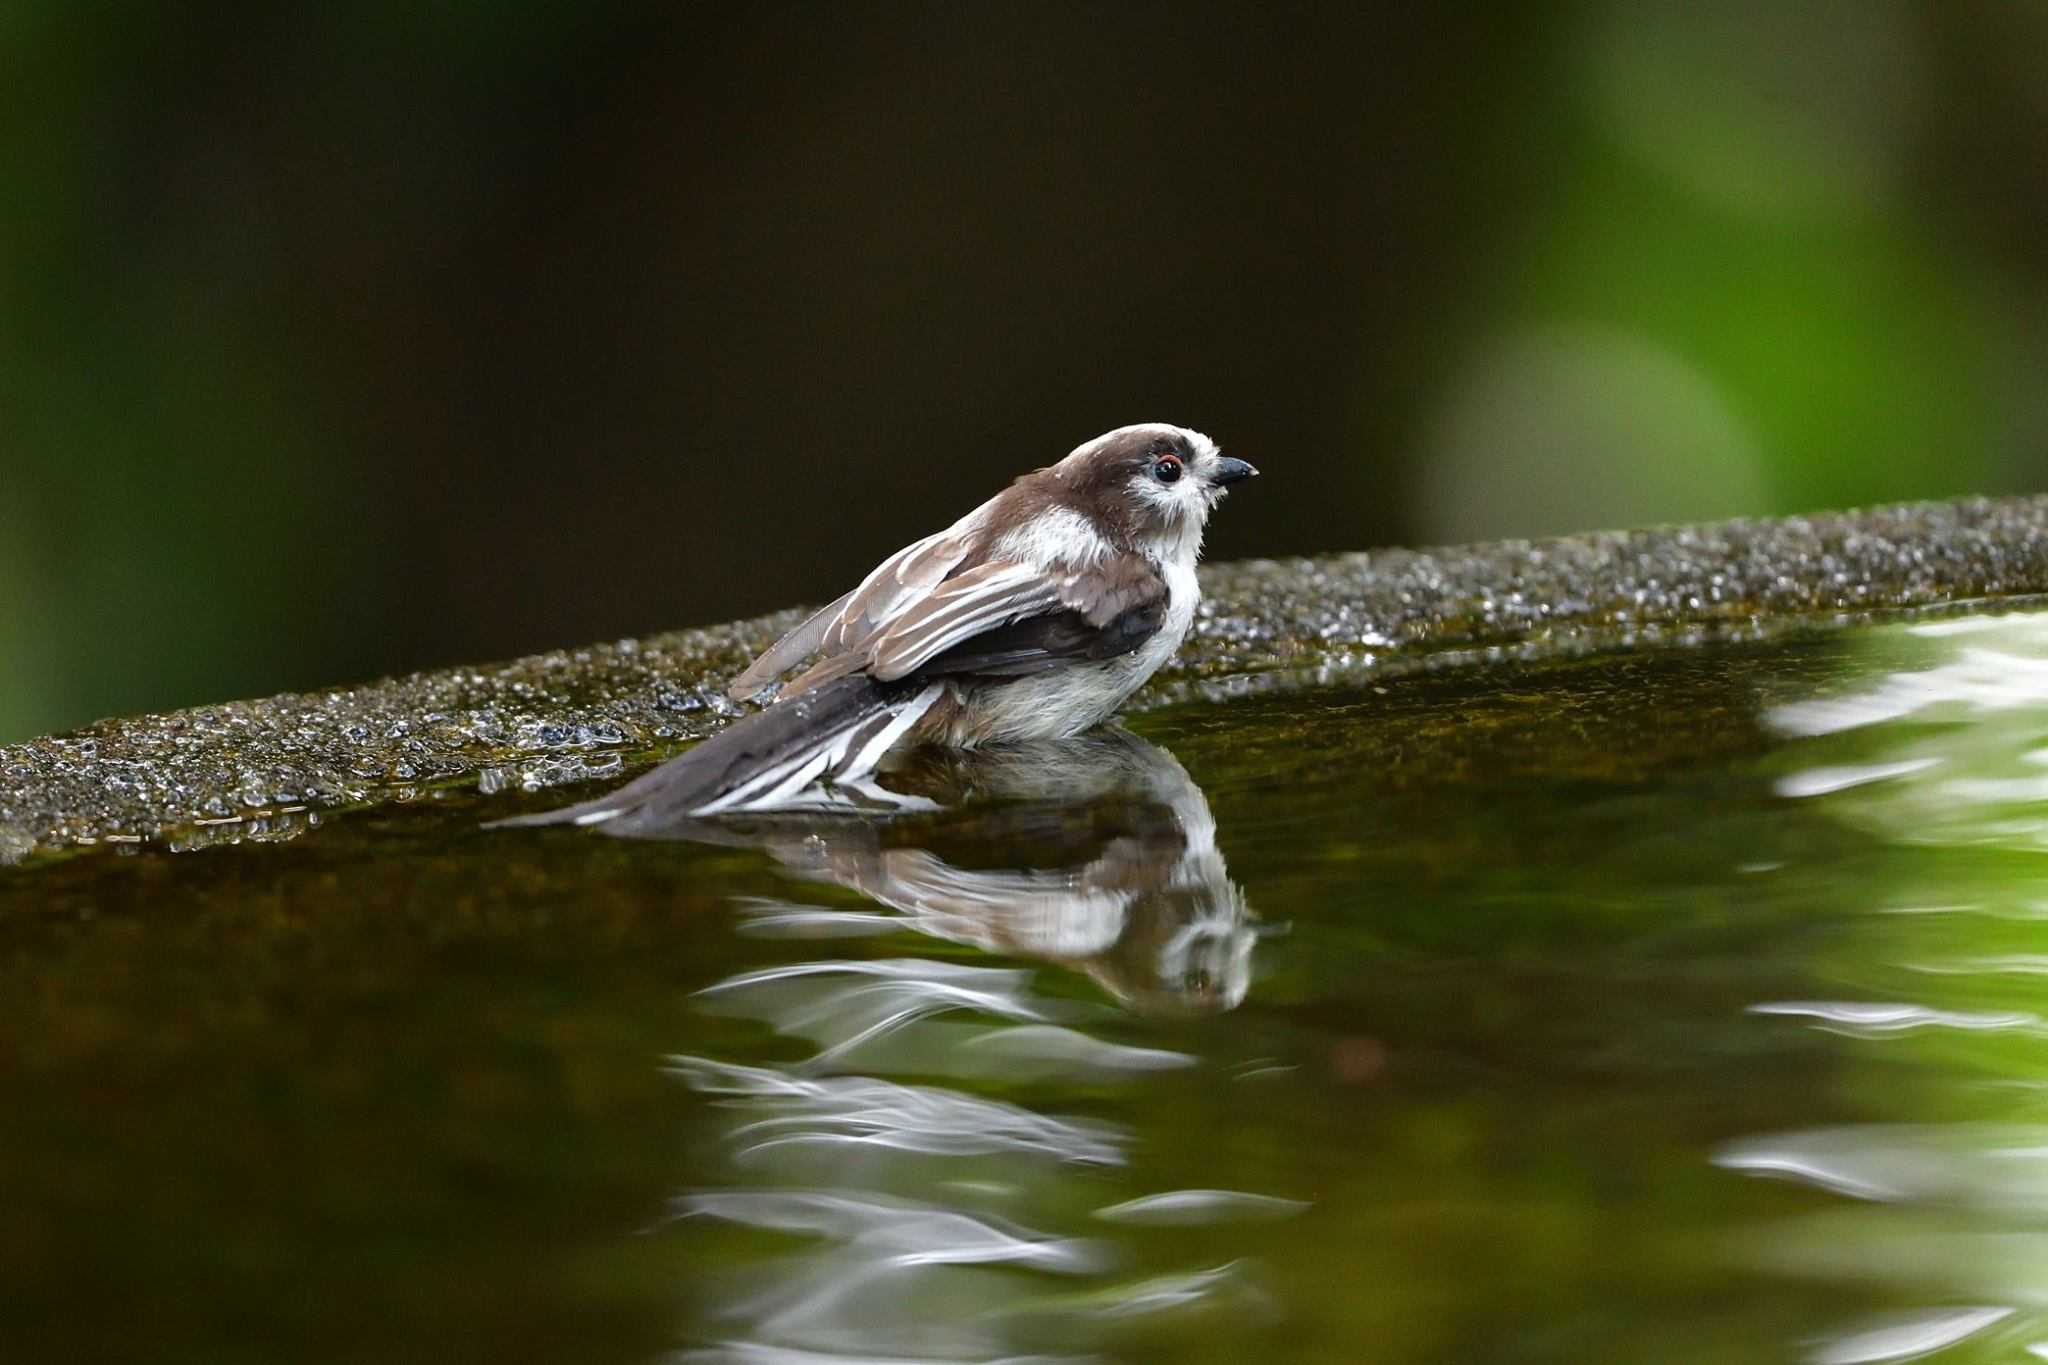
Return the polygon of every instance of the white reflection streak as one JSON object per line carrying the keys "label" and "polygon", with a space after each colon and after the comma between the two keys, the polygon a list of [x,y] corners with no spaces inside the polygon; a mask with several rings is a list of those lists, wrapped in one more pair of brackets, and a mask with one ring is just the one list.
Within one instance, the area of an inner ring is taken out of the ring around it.
{"label": "white reflection streak", "polygon": [[1233,1261],[1208,1270],[1160,1277],[1124,1287],[1114,1301],[1102,1304],[1094,1310],[1094,1316],[1106,1319],[1120,1319],[1181,1308],[1207,1298],[1239,1273],[1239,1262]]}
{"label": "white reflection streak", "polygon": [[1880,1202],[1895,1202],[1905,1197],[1900,1190],[1867,1181],[1798,1155],[1774,1151],[1758,1143],[1753,1149],[1728,1151],[1714,1158],[1715,1165],[1749,1174],[1783,1177],[1850,1197]]}
{"label": "white reflection streak", "polygon": [[1100,1247],[1083,1240],[1053,1237],[997,1219],[876,1193],[857,1197],[826,1190],[711,1191],[674,1200],[677,1216],[699,1215],[779,1232],[820,1237],[833,1244],[800,1260],[786,1262],[759,1292],[729,1297],[724,1312],[749,1322],[754,1340],[815,1350],[859,1349],[880,1357],[915,1353],[949,1359],[983,1359],[995,1354],[987,1310],[952,1316],[950,1321],[927,1321],[914,1305],[936,1294],[938,1302],[963,1293],[976,1297],[973,1280],[956,1279],[1003,1267],[1072,1276],[1100,1271],[1106,1261]]}
{"label": "white reflection streak", "polygon": [[897,959],[881,961],[821,961],[746,973],[705,989],[703,996],[740,994],[786,983],[819,983],[824,991],[809,1007],[777,1012],[771,1016],[779,1032],[817,1037],[828,1044],[803,1065],[817,1071],[857,1048],[932,1015],[958,1010],[982,1012],[1016,1020],[1043,1021],[1044,1013],[1023,998],[1030,974],[1020,970],[970,967],[922,959]]}
{"label": "white reflection streak", "polygon": [[1754,1175],[1787,1178],[1850,1197],[1877,1202],[1896,1202],[1947,1183],[1938,1168],[1936,1155],[1915,1144],[1918,1135],[1855,1129],[1827,1129],[1733,1142],[1712,1158],[1717,1166]]}
{"label": "white reflection streak", "polygon": [[1970,1031],[2041,1031],[2043,1023],[2039,1015],[2023,1012],[1974,1012],[1950,1011],[1903,1003],[1802,1001],[1759,1003],[1748,1007],[1749,1013],[1815,1019],[1823,1029],[1863,1037],[1891,1036],[1928,1028],[1943,1028]]}
{"label": "white reflection streak", "polygon": [[[1953,778],[1941,787],[1943,793],[1958,800],[1976,803],[2027,803],[2048,800],[2048,777],[2024,776],[2003,778]],[[2039,762],[2033,754],[2022,755],[2023,761]]]}
{"label": "white reflection streak", "polygon": [[[2048,659],[1980,647],[1968,647],[1954,661],[1919,672],[1894,674],[1859,696],[1786,704],[1770,711],[1769,722],[1784,733],[1805,736],[1829,734],[1899,719],[1936,706],[1979,712],[1991,712],[2039,706],[2048,696]],[[2011,624],[2034,640],[2041,635],[2040,622],[2019,618]]]}
{"label": "white reflection streak", "polygon": [[1972,1206],[2003,1211],[2048,1209],[2048,1130],[2039,1126],[1968,1125],[1874,1125],[1793,1132],[1731,1143],[1714,1156],[1715,1165],[1749,1174],[1789,1178],[1850,1197],[1879,1202],[1913,1202]]}
{"label": "white reflection streak", "polygon": [[1944,963],[1918,963],[1906,964],[1908,969],[1919,973],[1933,975],[1959,975],[1974,976],[1988,974],[2019,975],[2048,975],[2048,955],[2019,954],[1968,959]]}
{"label": "white reflection streak", "polygon": [[777,1231],[809,1233],[856,1245],[878,1256],[879,1266],[905,1269],[925,1266],[1006,1264],[1067,1274],[1085,1273],[1102,1267],[1102,1250],[1085,1240],[1058,1238],[938,1206],[872,1196],[858,1198],[820,1191],[712,1191],[675,1200],[677,1213],[702,1215]]}
{"label": "white reflection streak", "polygon": [[902,931],[905,927],[898,915],[813,906],[763,898],[753,898],[737,902],[741,916],[735,927],[743,935],[767,938],[816,938],[871,937]]}
{"label": "white reflection streak", "polygon": [[1827,794],[1915,773],[1937,765],[1941,760],[1934,758],[1920,758],[1889,763],[1851,766],[1817,767],[1783,777],[1774,786],[1780,796],[1803,798]]}
{"label": "white reflection streak", "polygon": [[1191,1226],[1246,1219],[1275,1219],[1293,1216],[1311,1207],[1307,1202],[1243,1192],[1211,1189],[1187,1189],[1143,1197],[1097,1210],[1093,1217],[1106,1221],[1165,1226]]}
{"label": "white reflection streak", "polygon": [[2029,613],[2007,613],[1995,615],[1971,615],[1948,619],[1916,623],[1906,627],[1906,633],[1927,638],[1938,638],[2003,630],[2032,619]]}
{"label": "white reflection streak", "polygon": [[2011,1316],[2013,1308],[1987,1306],[1930,1311],[1836,1338],[1812,1352],[1808,1358],[1816,1365],[1869,1365],[1918,1357],[1952,1346]]}
{"label": "white reflection streak", "polygon": [[[774,982],[831,974],[862,976],[909,982],[919,986],[954,988],[974,997],[974,1003],[986,1002],[1003,1011],[1023,1007],[1015,1002],[1016,995],[1028,982],[1030,974],[1025,970],[973,967],[926,959],[832,960],[809,962],[743,973],[704,989],[702,995],[720,994]],[[959,982],[976,982],[991,988],[987,991],[969,991],[954,984]]]}
{"label": "white reflection streak", "polygon": [[671,1058],[669,1069],[701,1092],[756,1100],[788,1112],[735,1127],[733,1138],[761,1137],[736,1151],[739,1160],[779,1147],[807,1143],[867,1146],[919,1154],[972,1156],[1014,1153],[1085,1164],[1110,1165],[1123,1163],[1122,1133],[1108,1124],[1052,1118],[1003,1102],[978,1098],[948,1089],[902,1085],[869,1077],[806,1079],[767,1069],[744,1067],[687,1057]]}

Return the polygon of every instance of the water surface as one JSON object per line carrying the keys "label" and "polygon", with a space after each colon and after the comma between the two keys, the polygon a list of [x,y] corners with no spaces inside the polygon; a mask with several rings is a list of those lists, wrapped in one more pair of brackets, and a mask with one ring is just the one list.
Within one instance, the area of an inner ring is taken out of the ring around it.
{"label": "water surface", "polygon": [[1069,749],[923,766],[901,782],[945,807],[887,819],[762,820],[631,842],[574,830],[480,832],[509,801],[460,792],[326,821],[287,840],[181,853],[100,851],[0,872],[0,1358],[86,1360],[896,1360],[1361,1361],[2028,1361],[2048,1346],[2048,630],[2041,617],[1961,617],[1772,643],[1456,670],[1171,708]]}

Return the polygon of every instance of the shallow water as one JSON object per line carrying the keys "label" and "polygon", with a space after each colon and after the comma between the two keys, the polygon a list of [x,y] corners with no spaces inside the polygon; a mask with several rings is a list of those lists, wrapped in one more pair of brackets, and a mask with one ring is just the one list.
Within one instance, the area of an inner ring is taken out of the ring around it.
{"label": "shallow water", "polygon": [[477,831],[510,803],[463,793],[332,819],[288,841],[180,853],[104,851],[0,872],[0,1359],[732,1360],[1525,1361],[2028,1361],[2048,1352],[2048,618],[1947,618],[1774,643],[1473,669],[1160,710],[1079,748],[919,769],[899,784],[958,806],[889,820],[766,820],[631,842],[574,830]]}

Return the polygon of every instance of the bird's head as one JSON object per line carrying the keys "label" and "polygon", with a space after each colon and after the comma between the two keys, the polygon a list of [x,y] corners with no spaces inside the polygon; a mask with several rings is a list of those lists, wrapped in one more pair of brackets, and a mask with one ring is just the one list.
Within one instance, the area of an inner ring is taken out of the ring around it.
{"label": "bird's head", "polygon": [[1106,523],[1120,527],[1136,541],[1154,543],[1163,550],[1185,543],[1196,548],[1206,518],[1231,485],[1256,475],[1258,470],[1245,461],[1223,455],[1208,436],[1190,429],[1160,422],[1122,427],[1082,444],[1050,471]]}

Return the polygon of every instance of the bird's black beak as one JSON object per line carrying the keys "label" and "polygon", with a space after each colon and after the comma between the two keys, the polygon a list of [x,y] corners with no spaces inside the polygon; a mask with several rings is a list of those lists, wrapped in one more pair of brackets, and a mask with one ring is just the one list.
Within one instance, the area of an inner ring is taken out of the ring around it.
{"label": "bird's black beak", "polygon": [[1213,472],[1209,476],[1209,482],[1216,486],[1227,486],[1257,476],[1259,471],[1247,461],[1229,457],[1220,457]]}

